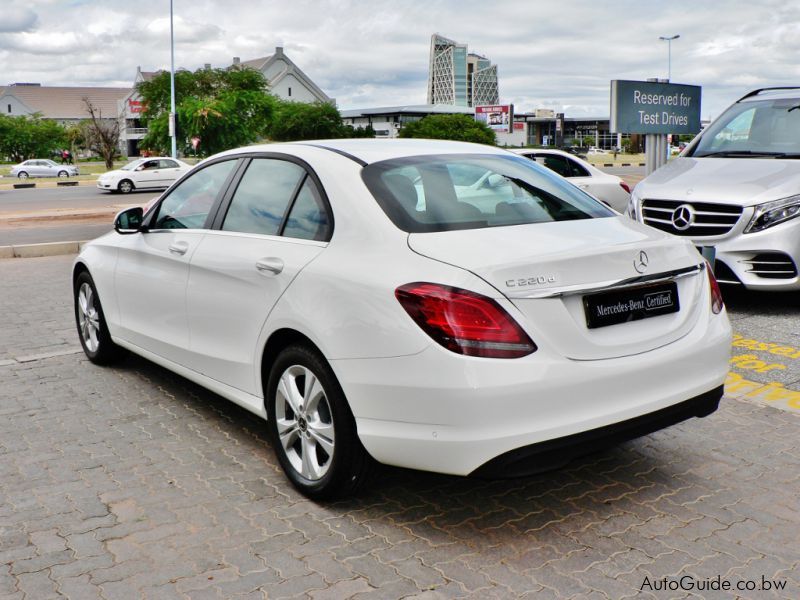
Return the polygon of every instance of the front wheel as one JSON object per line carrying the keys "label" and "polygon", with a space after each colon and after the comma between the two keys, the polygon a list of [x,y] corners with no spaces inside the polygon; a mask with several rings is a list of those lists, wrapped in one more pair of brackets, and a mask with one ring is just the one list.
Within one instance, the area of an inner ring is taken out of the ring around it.
{"label": "front wheel", "polygon": [[66,178],[69,176],[67,172],[62,170],[58,172],[58,178]]}
{"label": "front wheel", "polygon": [[74,302],[76,322],[80,341],[84,351],[89,360],[96,364],[109,364],[120,358],[124,353],[123,349],[118,346],[112,341],[106,322],[100,301],[92,278],[88,272],[84,271],[75,279],[74,290]]}
{"label": "front wheel", "polygon": [[127,179],[120,182],[117,187],[118,191],[124,194],[130,193],[134,188],[133,183]]}
{"label": "front wheel", "polygon": [[270,371],[266,396],[269,436],[281,466],[289,480],[301,493],[315,500],[329,499],[354,493],[367,477],[367,473],[371,460],[358,438],[354,419],[342,390],[326,360],[315,350],[305,345],[295,345],[287,348],[280,353]]}
{"label": "front wheel", "polygon": [[28,173],[24,171],[20,171],[18,174],[18,178],[21,179],[26,179],[29,177]]}

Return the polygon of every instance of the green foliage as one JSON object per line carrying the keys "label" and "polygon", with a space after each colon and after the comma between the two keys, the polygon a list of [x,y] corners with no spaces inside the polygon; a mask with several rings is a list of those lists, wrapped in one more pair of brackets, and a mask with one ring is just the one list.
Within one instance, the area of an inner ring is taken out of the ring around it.
{"label": "green foliage", "polygon": [[624,153],[631,153],[632,146],[632,142],[630,138],[626,138],[621,141],[622,151]]}
{"label": "green foliage", "polygon": [[404,125],[399,134],[401,138],[419,138],[442,139],[472,142],[491,145],[496,145],[496,139],[494,131],[486,124],[475,120],[472,116],[464,114],[444,114],[440,115],[429,115],[418,121],[408,123]]}
{"label": "green foliage", "polygon": [[[276,99],[268,93],[268,87],[262,73],[252,69],[243,68],[239,69],[200,69],[194,72],[178,71],[175,76],[176,96],[176,136],[179,147],[191,152],[190,139],[199,136],[198,154],[209,155],[224,150],[253,143],[266,134],[275,108]],[[161,153],[167,153],[170,147],[168,118],[170,103],[170,74],[162,71],[150,80],[138,84],[137,89],[142,98],[144,108],[142,116],[148,127],[148,133],[141,143],[141,147]]]}
{"label": "green foliage", "polygon": [[269,137],[276,141],[283,141],[325,139],[347,137],[360,137],[361,132],[351,127],[343,125],[340,113],[333,104],[318,102],[312,104],[279,100],[269,132]]}
{"label": "green foliage", "polygon": [[41,119],[38,115],[28,116],[8,116],[0,114],[0,156],[7,156],[14,162],[19,162],[32,158],[49,158],[52,154],[65,147],[67,142],[66,129],[54,121]]}

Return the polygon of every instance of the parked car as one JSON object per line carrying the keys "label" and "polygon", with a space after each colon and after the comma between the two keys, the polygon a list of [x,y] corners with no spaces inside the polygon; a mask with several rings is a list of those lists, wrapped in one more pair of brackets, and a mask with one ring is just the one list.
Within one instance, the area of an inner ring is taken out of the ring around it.
{"label": "parked car", "polygon": [[190,170],[191,166],[179,160],[166,157],[149,157],[135,160],[117,170],[110,171],[100,175],[97,181],[97,187],[112,192],[129,193],[136,189],[148,189],[167,188],[184,174]]}
{"label": "parked car", "polygon": [[639,183],[634,190],[627,214],[643,223],[686,239],[716,256],[715,271],[720,281],[759,290],[791,291],[800,289],[798,266],[800,257],[800,165],[800,87],[753,90],[733,104],[692,141],[682,153]]}
{"label": "parked car", "polygon": [[533,160],[566,178],[573,184],[609,205],[618,212],[625,212],[630,198],[630,187],[619,177],[604,172],[576,156],[560,150],[550,149],[515,149],[511,151]]}
{"label": "parked car", "polygon": [[728,367],[731,331],[719,290],[705,262],[690,243],[624,218],[535,162],[497,148],[449,141],[360,139],[261,145],[225,152],[205,160],[160,197],[146,213],[139,206],[119,213],[113,231],[85,245],[73,267],[75,314],[80,341],[90,361],[106,365],[127,348],[227,398],[267,420],[269,436],[288,479],[303,493],[317,500],[352,493],[365,479],[371,461],[449,474],[511,477],[555,467],[574,457],[717,409]]}
{"label": "parked car", "polygon": [[588,154],[594,155],[599,154],[606,154],[610,153],[607,150],[593,146],[590,146],[588,150]]}
{"label": "parked car", "polygon": [[11,176],[15,176],[21,179],[26,179],[30,177],[52,177],[65,178],[79,175],[79,170],[77,166],[66,164],[60,164],[48,159],[30,159],[12,167],[10,173]]}

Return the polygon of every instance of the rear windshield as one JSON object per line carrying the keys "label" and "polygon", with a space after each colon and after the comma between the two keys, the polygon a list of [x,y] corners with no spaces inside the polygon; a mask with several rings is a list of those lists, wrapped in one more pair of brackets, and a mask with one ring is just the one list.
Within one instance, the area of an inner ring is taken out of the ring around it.
{"label": "rear windshield", "polygon": [[800,98],[740,102],[735,104],[710,125],[689,155],[697,157],[760,157],[764,158],[789,156],[793,158],[800,156]]}
{"label": "rear windshield", "polygon": [[399,229],[412,233],[494,227],[615,216],[613,211],[550,171],[523,157],[512,155],[472,155],[459,154],[409,157],[378,162],[363,168],[363,179],[383,210]]}

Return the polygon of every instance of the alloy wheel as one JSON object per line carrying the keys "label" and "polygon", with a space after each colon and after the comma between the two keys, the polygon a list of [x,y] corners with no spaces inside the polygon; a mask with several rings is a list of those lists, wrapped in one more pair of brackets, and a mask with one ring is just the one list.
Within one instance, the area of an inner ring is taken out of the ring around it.
{"label": "alloy wheel", "polygon": [[99,346],[99,331],[100,327],[99,316],[95,303],[95,297],[91,286],[86,281],[80,285],[78,296],[78,304],[79,308],[78,313],[79,328],[84,344],[90,352],[96,352]]}
{"label": "alloy wheel", "polygon": [[277,431],[281,449],[295,471],[307,480],[315,481],[324,477],[330,467],[334,453],[335,437],[334,425],[330,405],[324,388],[316,375],[309,368],[299,365],[293,365],[286,369],[280,377],[274,399]]}

